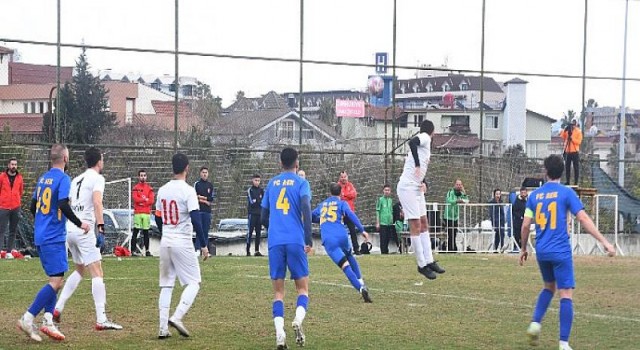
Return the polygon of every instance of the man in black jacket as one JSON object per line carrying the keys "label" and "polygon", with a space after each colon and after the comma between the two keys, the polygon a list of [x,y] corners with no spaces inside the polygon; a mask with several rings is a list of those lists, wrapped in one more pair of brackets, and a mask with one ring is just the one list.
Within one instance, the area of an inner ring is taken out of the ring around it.
{"label": "man in black jacket", "polygon": [[247,189],[248,209],[248,231],[246,241],[246,255],[250,257],[250,248],[253,230],[256,234],[255,243],[255,252],[254,256],[262,256],[259,250],[261,237],[261,204],[264,193],[264,189],[260,187],[261,180],[260,175],[254,174],[252,178],[252,186]]}
{"label": "man in black jacket", "polygon": [[512,216],[513,236],[516,242],[517,246],[514,246],[514,250],[520,249],[521,245],[521,230],[524,218],[524,214],[526,209],[527,195],[527,187],[521,187],[517,196],[512,204]]}
{"label": "man in black jacket", "polygon": [[208,179],[209,172],[207,167],[203,166],[200,170],[200,179],[194,183],[194,188],[197,194],[199,203],[202,228],[205,233],[207,247],[209,247],[209,232],[212,219],[212,209],[211,209],[215,196],[215,190],[212,184]]}

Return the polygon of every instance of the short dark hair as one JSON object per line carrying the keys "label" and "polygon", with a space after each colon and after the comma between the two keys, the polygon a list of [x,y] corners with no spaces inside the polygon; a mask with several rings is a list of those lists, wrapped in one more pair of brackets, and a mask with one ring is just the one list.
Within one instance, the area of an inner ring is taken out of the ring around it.
{"label": "short dark hair", "polygon": [[287,147],[282,150],[280,156],[280,160],[284,169],[292,169],[295,165],[295,163],[298,158],[298,152],[293,148]]}
{"label": "short dark hair", "polygon": [[252,179],[258,178],[262,178],[261,177],[259,174],[255,173],[254,175],[253,173]]}
{"label": "short dark hair", "polygon": [[146,170],[144,169],[139,169],[138,171],[138,175],[140,175],[142,173],[146,173]]}
{"label": "short dark hair", "polygon": [[202,166],[199,171],[202,172],[202,170],[207,170],[208,171],[209,170],[207,166]]}
{"label": "short dark hair", "polygon": [[91,168],[97,165],[97,164],[102,158],[102,153],[100,149],[95,147],[89,147],[85,152],[84,157],[86,164],[88,168]]}
{"label": "short dark hair", "polygon": [[13,162],[11,161],[16,161],[17,163],[17,158],[15,157],[11,157],[8,161],[8,163]]}
{"label": "short dark hair", "polygon": [[520,186],[520,191],[521,191],[525,190],[526,192],[527,188],[528,187],[523,186],[521,188]]}
{"label": "short dark hair", "polygon": [[188,158],[185,154],[181,153],[177,153],[173,155],[172,160],[172,166],[173,174],[177,175],[183,173],[186,169],[189,164],[189,162]]}
{"label": "short dark hair", "polygon": [[62,162],[64,157],[64,151],[68,149],[65,145],[61,144],[54,144],[51,146],[50,153],[50,158],[51,162],[55,164],[56,163]]}
{"label": "short dark hair", "polygon": [[331,195],[335,196],[339,196],[341,193],[341,186],[337,183],[333,182],[335,183],[331,183],[329,187]]}
{"label": "short dark hair", "polygon": [[430,135],[432,134],[435,128],[434,129],[434,125],[432,121],[426,119],[421,123],[420,128],[420,133],[426,133]]}
{"label": "short dark hair", "polygon": [[558,155],[551,155],[544,159],[544,166],[547,172],[548,177],[552,180],[560,179],[564,171],[564,161],[562,157]]}
{"label": "short dark hair", "polygon": [[392,187],[388,184],[384,184],[383,187],[383,189]]}

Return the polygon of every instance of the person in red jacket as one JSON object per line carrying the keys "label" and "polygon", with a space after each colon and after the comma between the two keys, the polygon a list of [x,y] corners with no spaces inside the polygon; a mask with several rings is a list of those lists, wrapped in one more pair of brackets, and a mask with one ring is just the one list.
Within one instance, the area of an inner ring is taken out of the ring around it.
{"label": "person in red jacket", "polygon": [[146,256],[152,256],[149,250],[149,238],[150,218],[151,208],[155,202],[153,189],[147,182],[147,172],[143,169],[138,170],[138,176],[139,182],[132,188],[132,196],[134,208],[134,225],[131,243],[131,249],[134,255],[140,254],[137,244],[137,240],[138,232],[142,231],[143,238]]}
{"label": "person in red jacket", "polygon": [[[351,210],[355,213],[355,201],[357,196],[357,192],[355,187],[348,179],[348,175],[346,171],[341,171],[338,183],[341,187],[341,199],[347,202]],[[361,255],[359,247],[356,228],[354,224],[348,217],[344,217],[344,222],[347,226],[349,231],[354,252],[357,255]]]}
{"label": "person in red jacket", "polygon": [[[12,251],[14,247],[17,225],[19,220],[19,216],[21,208],[21,199],[24,189],[22,176],[17,170],[17,158],[11,158],[8,163],[7,169],[0,174],[0,250]],[[7,232],[8,225],[8,241],[5,247],[5,236]]]}

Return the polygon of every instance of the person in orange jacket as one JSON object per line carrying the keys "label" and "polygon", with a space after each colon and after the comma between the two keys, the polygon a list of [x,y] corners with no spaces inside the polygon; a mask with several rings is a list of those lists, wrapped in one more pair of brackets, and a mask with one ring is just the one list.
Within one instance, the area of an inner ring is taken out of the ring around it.
{"label": "person in orange jacket", "polygon": [[11,252],[14,248],[17,226],[19,219],[21,204],[21,200],[24,190],[22,175],[17,171],[17,158],[11,158],[8,163],[7,168],[4,172],[0,173],[0,250],[5,250],[5,236],[7,232],[7,225],[9,229],[8,236],[8,241],[6,245],[6,251]]}
{"label": "person in orange jacket", "polygon": [[571,164],[573,164],[575,185],[578,185],[579,175],[579,151],[583,136],[579,126],[577,124],[577,119],[573,119],[571,124],[570,124],[561,131],[560,135],[564,141],[563,155],[565,159],[566,186],[570,184],[571,170]]}
{"label": "person in orange jacket", "polygon": [[[341,187],[341,194],[340,198],[348,203],[351,210],[355,213],[355,201],[357,197],[357,193],[356,189],[352,183],[348,179],[348,175],[346,171],[341,171],[338,183]],[[344,223],[348,228],[354,252],[356,255],[360,255],[359,244],[358,245],[357,233],[355,225],[348,217],[344,217]]]}
{"label": "person in orange jacket", "polygon": [[139,232],[142,231],[144,245],[145,247],[145,256],[152,256],[149,250],[149,238],[150,218],[151,208],[155,202],[153,189],[147,182],[147,172],[143,169],[139,169],[138,174],[139,181],[132,189],[132,196],[134,208],[134,226],[131,241],[131,246],[132,254],[138,254],[140,253],[137,246],[137,237]]}

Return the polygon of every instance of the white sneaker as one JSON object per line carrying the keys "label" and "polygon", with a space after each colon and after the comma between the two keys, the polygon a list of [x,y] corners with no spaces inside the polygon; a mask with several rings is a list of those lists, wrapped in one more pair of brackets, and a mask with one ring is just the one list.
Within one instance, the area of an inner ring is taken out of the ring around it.
{"label": "white sneaker", "polygon": [[168,324],[177,330],[181,336],[185,337],[189,337],[190,335],[189,331],[188,331],[184,325],[181,320],[179,320],[173,317],[171,317],[168,322]]}
{"label": "white sneaker", "polygon": [[304,332],[302,327],[302,323],[296,320],[292,321],[292,326],[294,330],[296,337],[296,343],[301,347],[305,345],[305,337]]}
{"label": "white sneaker", "polygon": [[160,329],[158,335],[158,339],[166,339],[172,336],[168,329]]}
{"label": "white sneaker", "polygon": [[17,326],[18,324],[18,329],[22,331],[26,334],[33,340],[39,342],[43,341],[42,340],[42,339],[38,332],[37,328],[34,326],[33,322],[27,322],[24,318],[24,316],[18,320]]}
{"label": "white sneaker", "polygon": [[572,350],[572,349],[567,342],[560,341],[559,346],[559,350]]}
{"label": "white sneaker", "polygon": [[541,324],[537,322],[531,322],[527,330],[527,334],[529,339],[529,344],[532,346],[537,346],[539,342],[539,336],[541,332]]}
{"label": "white sneaker", "polygon": [[106,330],[122,330],[123,328],[122,326],[111,321],[107,321],[100,323],[96,323],[95,328],[95,329],[99,331]]}
{"label": "white sneaker", "polygon": [[57,328],[53,322],[48,322],[44,319],[41,328],[40,326],[40,331],[48,336],[52,339],[60,341],[63,341],[65,338],[64,334],[61,333]]}
{"label": "white sneaker", "polygon": [[288,347],[286,343],[286,333],[276,334],[276,340],[277,350],[281,350],[288,349]]}

